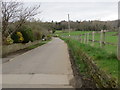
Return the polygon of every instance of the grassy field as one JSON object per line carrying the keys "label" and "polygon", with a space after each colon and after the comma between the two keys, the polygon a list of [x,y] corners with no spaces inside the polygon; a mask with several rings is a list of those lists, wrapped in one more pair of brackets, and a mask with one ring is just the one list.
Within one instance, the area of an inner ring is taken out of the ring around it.
{"label": "grassy field", "polygon": [[[91,45],[91,41],[88,45],[86,44],[80,43],[80,41],[78,40],[66,38],[63,37],[63,38],[66,42],[66,40],[71,40],[68,42],[67,43],[71,45],[72,49],[74,49],[74,51],[80,50],[78,49],[80,48],[90,56],[94,58],[96,60],[93,62],[97,63],[97,64],[101,69],[107,73],[112,77],[116,79],[118,79],[118,67],[117,52],[117,46],[109,45],[107,45],[102,48],[99,47],[99,43],[95,43],[94,47],[92,46]],[[115,36],[116,32],[107,32],[106,35],[106,41],[109,42],[117,44],[117,36]],[[73,31],[75,32],[71,32],[70,35],[73,36],[77,36],[81,34],[87,33],[89,32],[81,31],[83,32],[79,31]],[[68,36],[69,34],[70,33],[65,33],[58,31],[60,32],[56,32],[56,34],[58,34],[60,36]],[[99,40],[100,36],[101,35],[97,34],[95,36],[95,40]],[[77,57],[77,54],[75,54],[75,57]],[[92,38],[92,36],[89,37]]]}
{"label": "grassy field", "polygon": [[[114,35],[118,32],[107,32],[106,35],[106,42],[113,43],[117,45],[118,39],[118,37]],[[102,48],[105,50],[109,53],[111,53],[117,55],[117,46],[110,45],[106,45]],[[93,33],[90,31],[72,31],[74,32],[70,32],[71,37],[72,36],[76,36],[74,37],[81,35],[79,34],[89,33]],[[58,34],[60,36],[69,36],[69,33],[68,32],[64,33],[62,31],[58,31],[54,34]],[[99,41],[100,39],[100,34],[96,33],[95,34],[95,40]],[[95,43],[94,47],[100,47],[100,43],[95,42],[94,45]],[[91,35],[89,37],[92,41],[92,35]],[[92,42],[87,43],[90,45],[92,45]],[[83,38],[84,38],[84,36],[80,37]]]}
{"label": "grassy field", "polygon": [[[106,42],[114,43],[117,44],[118,38],[118,37],[114,35],[118,32],[107,32],[106,35]],[[81,34],[88,33],[92,33],[92,31],[73,31],[71,32],[70,33],[70,35],[73,36],[77,36]],[[56,34],[57,34],[61,36],[61,35],[64,36],[69,36],[69,34],[68,32],[65,32],[65,33],[61,31],[56,31],[55,35]],[[98,40],[99,42],[100,38],[100,34],[96,33],[95,34],[95,40]],[[92,39],[92,35],[90,35],[90,39]],[[84,38],[84,37],[85,36],[81,37]]]}

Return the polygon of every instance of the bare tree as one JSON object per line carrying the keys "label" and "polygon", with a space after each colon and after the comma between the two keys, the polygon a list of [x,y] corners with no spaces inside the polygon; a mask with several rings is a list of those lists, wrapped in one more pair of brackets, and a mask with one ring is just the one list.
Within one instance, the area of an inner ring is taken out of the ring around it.
{"label": "bare tree", "polygon": [[16,2],[2,2],[2,33],[4,37],[7,37],[8,33],[8,29],[7,29],[9,25],[9,23],[14,21],[18,16],[17,16],[20,11],[21,13],[21,11],[19,7],[23,4],[22,3]]}
{"label": "bare tree", "polygon": [[[18,30],[19,30],[19,29],[25,22],[27,20],[31,19],[31,17],[32,17],[40,13],[41,12],[36,11],[40,8],[40,5],[39,5],[28,7],[25,8],[23,3],[19,2],[11,1],[9,2],[2,2],[2,29],[3,39],[12,34]],[[17,22],[17,25],[16,25],[14,30],[10,31],[9,31],[8,27],[10,24],[11,23],[15,23],[13,22]]]}
{"label": "bare tree", "polygon": [[26,20],[29,20],[34,16],[42,12],[38,11],[40,12],[36,11],[40,8],[40,5],[34,7],[30,7],[24,8],[25,7],[20,8],[23,10],[19,13],[19,17],[17,18],[19,18],[18,23],[15,29],[16,30],[11,33],[11,34],[18,30],[19,30],[20,27],[24,24]]}

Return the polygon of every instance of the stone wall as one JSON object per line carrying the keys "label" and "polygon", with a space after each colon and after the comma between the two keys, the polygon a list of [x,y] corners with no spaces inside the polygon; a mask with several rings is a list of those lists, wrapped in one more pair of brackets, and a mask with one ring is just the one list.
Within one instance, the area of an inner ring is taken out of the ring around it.
{"label": "stone wall", "polygon": [[40,41],[33,41],[35,42],[30,42],[25,44],[19,43],[8,45],[3,45],[2,48],[2,54],[3,56],[16,51],[19,50],[24,49],[32,45],[34,45],[40,43]]}
{"label": "stone wall", "polygon": [[89,73],[92,77],[96,83],[99,89],[100,88],[117,88],[118,86],[118,85],[117,81],[116,81],[105,73],[105,72],[98,67],[93,61],[94,61],[93,58],[92,58],[85,53],[81,51],[80,50],[80,55],[82,60],[83,60],[86,65],[87,63],[87,65],[89,72]]}

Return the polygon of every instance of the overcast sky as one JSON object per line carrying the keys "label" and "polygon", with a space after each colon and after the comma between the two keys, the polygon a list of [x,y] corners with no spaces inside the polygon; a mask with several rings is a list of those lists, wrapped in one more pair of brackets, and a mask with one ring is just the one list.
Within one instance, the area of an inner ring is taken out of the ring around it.
{"label": "overcast sky", "polygon": [[41,4],[40,10],[43,12],[41,14],[36,16],[36,17],[34,18],[39,19],[43,21],[53,21],[51,20],[56,21],[67,20],[67,14],[70,14],[70,20],[76,21],[77,20],[104,20],[102,21],[110,20],[114,20],[118,19],[118,1],[120,0],[17,0],[19,1],[23,1],[27,2],[27,5],[34,5],[38,3],[39,1]]}
{"label": "overcast sky", "polygon": [[44,21],[52,21],[52,20],[56,21],[67,20],[67,14],[70,14],[70,20],[75,20],[73,21],[80,20],[114,20],[118,18],[118,3],[116,2],[56,2],[58,3],[54,2],[45,2],[41,3],[41,8],[40,8],[42,12],[37,18],[39,18],[43,20]]}

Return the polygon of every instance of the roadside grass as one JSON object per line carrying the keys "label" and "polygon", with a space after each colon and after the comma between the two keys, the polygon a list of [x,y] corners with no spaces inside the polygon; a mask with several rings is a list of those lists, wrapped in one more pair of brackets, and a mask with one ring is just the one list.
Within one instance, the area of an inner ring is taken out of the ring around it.
{"label": "roadside grass", "polygon": [[50,41],[41,41],[40,43],[27,47],[26,49],[30,50],[38,47],[47,43],[48,42]]}
{"label": "roadside grass", "polygon": [[74,57],[76,57],[76,63],[77,63],[79,68],[81,72],[86,72],[85,66],[82,62],[81,64],[82,60],[80,59],[79,52],[80,48],[83,52],[87,53],[90,57],[94,58],[94,61],[100,69],[101,69],[114,79],[117,80],[118,80],[118,71],[119,73],[118,68],[118,64],[119,60],[118,62],[116,55],[112,53],[111,54],[109,53],[105,50],[103,48],[93,47],[89,45],[83,44],[76,40],[64,38],[62,38],[65,42],[66,40],[66,42],[71,50],[74,52],[73,55],[74,53]]}
{"label": "roadside grass", "polygon": [[85,78],[89,78],[91,76],[88,75],[88,71],[86,70],[88,70],[87,67],[87,66],[83,61],[78,52],[79,46],[77,45],[73,45],[73,44],[69,42],[69,40],[65,38],[60,38],[62,39],[67,43],[70,50],[70,52],[72,56],[75,61],[75,63],[81,75],[85,77]]}

